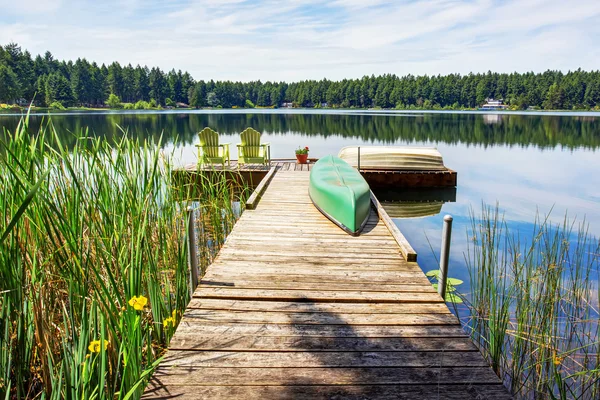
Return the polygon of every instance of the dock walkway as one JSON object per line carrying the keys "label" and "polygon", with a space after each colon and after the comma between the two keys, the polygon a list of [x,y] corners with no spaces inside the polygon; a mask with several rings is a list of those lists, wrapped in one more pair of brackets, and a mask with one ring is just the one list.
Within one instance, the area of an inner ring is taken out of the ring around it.
{"label": "dock walkway", "polygon": [[171,342],[169,351],[148,385],[144,398],[221,399],[506,399],[510,397],[423,273],[417,263],[406,261],[399,252],[398,245],[374,209],[363,234],[355,238],[346,234],[317,211],[308,197],[308,170],[280,169],[274,176],[256,209],[244,212],[198,287]]}

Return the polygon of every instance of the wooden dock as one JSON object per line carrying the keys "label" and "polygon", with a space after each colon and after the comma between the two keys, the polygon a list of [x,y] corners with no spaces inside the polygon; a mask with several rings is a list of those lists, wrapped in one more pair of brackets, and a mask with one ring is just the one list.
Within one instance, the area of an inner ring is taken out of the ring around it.
{"label": "wooden dock", "polygon": [[510,399],[506,391],[416,263],[406,261],[394,237],[375,208],[362,235],[355,237],[346,234],[317,211],[308,197],[308,169],[276,171],[256,208],[244,212],[198,287],[171,342],[170,349],[148,385],[143,398],[219,399]]}

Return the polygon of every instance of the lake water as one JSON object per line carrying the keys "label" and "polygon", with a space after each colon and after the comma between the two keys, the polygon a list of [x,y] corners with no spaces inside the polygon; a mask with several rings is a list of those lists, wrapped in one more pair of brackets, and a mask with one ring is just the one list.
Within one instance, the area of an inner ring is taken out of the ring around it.
{"label": "lake water", "polygon": [[[537,213],[544,215],[552,210],[552,219],[558,222],[563,220],[565,213],[580,220],[585,218],[593,235],[600,236],[600,158],[597,150],[600,146],[600,113],[527,114],[437,113],[345,112],[301,110],[208,110],[186,112],[117,112],[52,114],[52,122],[60,132],[80,132],[88,127],[90,133],[114,140],[122,135],[121,127],[136,136],[157,140],[162,133],[165,152],[173,152],[175,164],[182,165],[196,162],[195,144],[197,140],[196,132],[208,126],[222,133],[221,142],[231,142],[232,158],[237,158],[235,145],[239,140],[239,132],[250,126],[263,132],[263,141],[271,142],[272,158],[293,158],[296,147],[310,146],[310,156],[317,158],[337,153],[341,147],[348,145],[394,145],[435,146],[443,154],[445,165],[459,172],[455,202],[435,203],[435,194],[424,212],[437,214],[418,218],[394,219],[419,255],[419,262],[424,271],[437,268],[436,256],[439,252],[443,216],[450,213],[454,218],[450,271],[451,276],[468,280],[463,254],[466,250],[470,209],[480,212],[482,202],[491,205],[498,203],[511,229],[526,237],[530,234]],[[0,125],[10,130],[16,126],[19,116],[0,114]],[[30,124],[35,130],[46,116],[32,115]],[[67,142],[73,135],[65,134]]]}

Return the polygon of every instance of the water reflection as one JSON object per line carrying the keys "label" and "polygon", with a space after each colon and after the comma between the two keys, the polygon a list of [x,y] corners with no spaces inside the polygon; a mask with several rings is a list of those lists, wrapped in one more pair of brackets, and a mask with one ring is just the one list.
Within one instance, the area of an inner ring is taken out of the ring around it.
{"label": "water reflection", "polygon": [[[196,142],[196,132],[209,125],[224,135],[237,135],[249,125],[269,135],[286,135],[293,133],[304,136],[328,138],[332,136],[357,139],[363,142],[387,144],[399,142],[413,143],[420,142],[490,146],[501,145],[547,148],[561,147],[572,148],[597,148],[600,144],[600,118],[593,116],[556,116],[500,114],[431,113],[410,115],[400,114],[298,113],[266,112],[252,113],[231,112],[217,113],[213,112],[159,113],[140,112],[136,113],[110,113],[66,114],[52,115],[52,121],[60,132],[81,132],[88,128],[92,134],[104,136],[110,140],[120,137],[122,133],[119,127],[123,127],[133,134],[156,140],[162,134],[172,142],[176,136],[185,145]],[[0,125],[12,131],[18,122],[19,116],[0,116]],[[42,115],[31,115],[31,126],[35,131],[46,117]]]}

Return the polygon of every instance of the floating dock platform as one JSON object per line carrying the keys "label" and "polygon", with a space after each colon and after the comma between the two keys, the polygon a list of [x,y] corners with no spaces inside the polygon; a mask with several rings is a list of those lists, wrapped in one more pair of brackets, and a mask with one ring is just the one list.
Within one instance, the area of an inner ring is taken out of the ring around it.
{"label": "floating dock platform", "polygon": [[[309,164],[299,164],[294,160],[283,159],[279,160],[272,160],[269,165],[252,164],[239,166],[234,159],[229,166],[211,165],[200,168],[194,163],[174,171],[177,181],[189,183],[201,178],[199,172],[206,177],[217,174],[225,174],[238,181],[243,181],[251,186],[258,184],[267,174],[271,167],[275,167],[279,171],[308,171],[317,159],[309,159]],[[409,188],[449,188],[457,186],[457,172],[451,169],[430,171],[406,170],[407,171],[361,169],[360,172],[372,189]]]}

